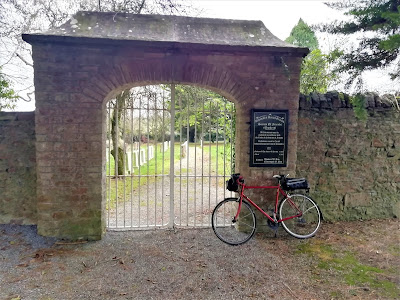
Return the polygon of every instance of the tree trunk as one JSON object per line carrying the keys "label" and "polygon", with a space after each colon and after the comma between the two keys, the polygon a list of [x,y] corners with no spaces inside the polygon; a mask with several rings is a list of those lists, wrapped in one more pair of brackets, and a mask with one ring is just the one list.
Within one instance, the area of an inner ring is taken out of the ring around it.
{"label": "tree trunk", "polygon": [[[125,105],[126,100],[130,97],[130,90],[124,90],[121,94],[117,95],[115,104],[111,120],[111,132],[113,145],[113,149],[110,154],[114,157],[115,165],[115,176],[117,177],[121,175],[125,175],[125,154],[123,150],[119,144],[119,139],[121,130],[120,127],[122,112]],[[118,149],[118,152],[116,153],[115,149]]]}

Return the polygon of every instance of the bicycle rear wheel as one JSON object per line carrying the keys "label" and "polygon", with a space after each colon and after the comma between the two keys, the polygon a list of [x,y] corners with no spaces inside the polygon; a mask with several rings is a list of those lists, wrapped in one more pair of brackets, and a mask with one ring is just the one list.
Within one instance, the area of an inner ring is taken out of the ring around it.
{"label": "bicycle rear wheel", "polygon": [[239,202],[239,198],[226,198],[217,205],[214,210],[212,216],[212,227],[214,232],[221,241],[231,245],[240,245],[250,240],[256,231],[256,217],[250,205],[246,201],[242,201],[241,211],[236,221],[234,223],[234,218],[238,210]]}
{"label": "bicycle rear wheel", "polygon": [[[291,218],[285,221],[282,221],[283,228],[291,235],[297,238],[305,239],[314,236],[318,230],[321,224],[321,213],[316,203],[310,198],[304,195],[298,194],[294,195],[291,195],[282,200],[279,209],[279,213],[280,219]],[[301,214],[299,217],[289,218],[297,215],[300,213],[297,209],[301,210]]]}

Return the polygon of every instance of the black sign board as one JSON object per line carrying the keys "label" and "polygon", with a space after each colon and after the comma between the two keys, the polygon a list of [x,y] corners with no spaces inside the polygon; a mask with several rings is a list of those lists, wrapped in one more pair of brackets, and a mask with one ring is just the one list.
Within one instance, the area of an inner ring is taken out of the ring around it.
{"label": "black sign board", "polygon": [[287,167],[287,154],[288,132],[288,122],[289,112],[286,110],[265,110],[253,109],[251,112],[251,119],[250,162],[250,167]]}

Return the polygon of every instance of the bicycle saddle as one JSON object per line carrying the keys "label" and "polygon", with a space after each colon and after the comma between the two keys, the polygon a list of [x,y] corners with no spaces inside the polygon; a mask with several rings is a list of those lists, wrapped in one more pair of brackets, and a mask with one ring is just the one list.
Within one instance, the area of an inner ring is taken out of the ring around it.
{"label": "bicycle saddle", "polygon": [[289,176],[289,174],[285,175],[273,175],[273,178],[280,180],[281,180]]}

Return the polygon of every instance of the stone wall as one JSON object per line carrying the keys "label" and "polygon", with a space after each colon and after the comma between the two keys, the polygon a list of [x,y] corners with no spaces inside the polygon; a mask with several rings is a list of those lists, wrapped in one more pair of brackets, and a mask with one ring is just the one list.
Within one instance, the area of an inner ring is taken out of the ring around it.
{"label": "stone wall", "polygon": [[[311,186],[310,194],[319,204],[324,214],[325,219],[329,221],[395,217],[400,217],[400,113],[387,100],[369,94],[367,104],[369,116],[365,122],[356,119],[347,96],[342,101],[336,92],[324,95],[313,95],[310,102],[300,96],[300,102],[296,175],[308,178]],[[35,127],[34,112],[24,113],[0,112],[0,223],[37,224],[36,168],[35,149]]]}
{"label": "stone wall", "polygon": [[0,112],[0,224],[8,223],[27,224],[36,224],[36,173],[35,130],[35,121],[34,112]]}
{"label": "stone wall", "polygon": [[319,204],[327,221],[396,217],[400,217],[400,112],[394,108],[387,97],[380,98],[372,93],[367,95],[366,107],[369,115],[366,121],[360,121],[355,116],[347,96],[342,98],[336,93],[329,93],[325,95],[313,95],[308,102],[303,95],[300,99],[300,104],[298,130],[297,176],[307,177],[311,186],[311,195]]}

